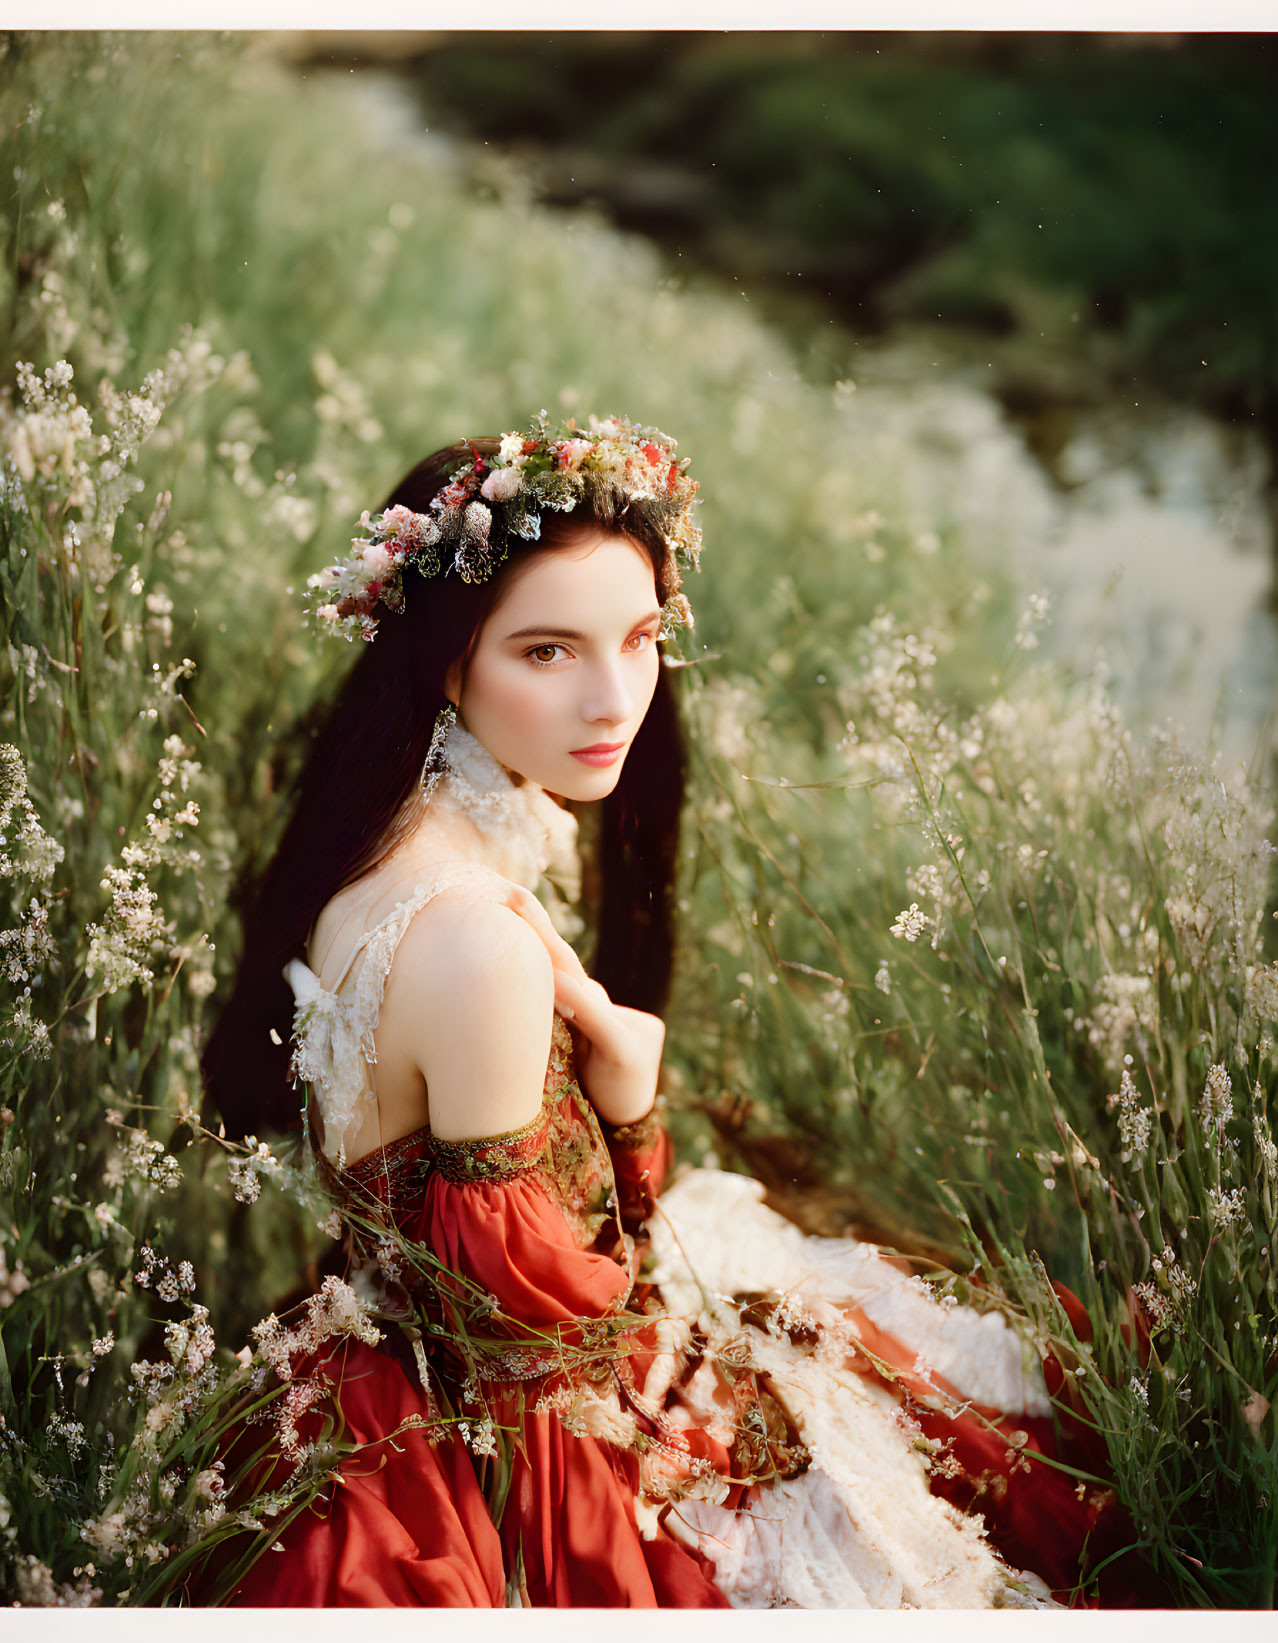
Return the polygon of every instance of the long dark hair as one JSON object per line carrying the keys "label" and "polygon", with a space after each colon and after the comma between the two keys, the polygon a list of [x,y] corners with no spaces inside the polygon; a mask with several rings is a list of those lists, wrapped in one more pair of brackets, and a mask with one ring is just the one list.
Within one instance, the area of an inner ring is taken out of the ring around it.
{"label": "long dark hair", "polygon": [[[663,586],[664,541],[640,519],[598,517],[581,504],[574,514],[544,514],[541,541],[513,550],[507,564],[485,583],[469,584],[452,575],[426,581],[410,569],[404,576],[405,608],[383,618],[328,709],[297,782],[294,809],[275,854],[256,882],[242,880],[236,897],[242,910],[243,950],[234,983],[201,1058],[205,1088],[231,1136],[295,1125],[300,1104],[288,1077],[293,995],[282,973],[290,958],[302,956],[310,927],[328,900],[384,861],[411,826],[413,798],[437,713],[446,700],[444,678],[452,662],[467,659],[510,566],[522,552],[570,545],[601,526],[633,539],[652,559],[660,599],[670,591]],[[591,970],[616,1002],[660,1014],[666,1005],[672,962],[672,898],[684,780],[684,751],[669,669],[661,667],[652,704],[628,755],[618,786],[600,807],[595,874],[597,941]],[[446,448],[425,459],[403,479],[385,503],[424,512],[468,452],[496,451],[497,441],[475,439]]]}

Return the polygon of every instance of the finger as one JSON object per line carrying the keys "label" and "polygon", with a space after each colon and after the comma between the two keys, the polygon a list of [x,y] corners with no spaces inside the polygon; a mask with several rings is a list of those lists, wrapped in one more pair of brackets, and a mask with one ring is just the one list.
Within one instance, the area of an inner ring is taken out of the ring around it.
{"label": "finger", "polygon": [[546,910],[536,896],[522,887],[512,885],[505,902],[537,931],[548,951],[556,971],[563,970],[584,979],[586,973],[579,957],[573,948],[555,929]]}
{"label": "finger", "polygon": [[555,1001],[557,1009],[600,1048],[612,1041],[617,1025],[611,1002],[602,986],[588,977],[577,977],[558,970],[555,975]]}

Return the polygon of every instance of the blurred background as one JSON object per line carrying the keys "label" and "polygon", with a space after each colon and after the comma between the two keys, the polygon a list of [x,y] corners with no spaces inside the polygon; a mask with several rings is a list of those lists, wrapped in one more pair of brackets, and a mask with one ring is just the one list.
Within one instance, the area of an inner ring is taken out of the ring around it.
{"label": "blurred background", "polygon": [[734,291],[787,338],[809,375],[857,389],[866,445],[908,465],[907,487],[926,510],[940,499],[1029,585],[1050,587],[1059,599],[1049,649],[1088,662],[1098,638],[1109,644],[1124,704],[1142,716],[1174,715],[1202,733],[1215,721],[1232,750],[1251,754],[1272,706],[1278,665],[1273,616],[1278,545],[1278,213],[1272,116],[1278,45],[1270,35],[639,32],[598,33],[279,33],[260,46],[307,77],[330,76],[397,119],[403,141],[451,155],[479,189],[509,187],[513,173],[540,203],[598,217],[650,240],[675,285],[706,278]]}

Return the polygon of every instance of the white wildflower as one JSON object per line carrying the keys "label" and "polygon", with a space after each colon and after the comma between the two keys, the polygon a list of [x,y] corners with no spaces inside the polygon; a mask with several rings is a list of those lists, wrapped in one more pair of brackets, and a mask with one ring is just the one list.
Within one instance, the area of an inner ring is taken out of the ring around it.
{"label": "white wildflower", "polygon": [[0,743],[0,876],[9,877],[19,874],[47,881],[65,857],[64,847],[45,833],[28,795],[26,771],[22,755],[16,746]]}
{"label": "white wildflower", "polygon": [[1213,1064],[1208,1071],[1205,1085],[1199,1108],[1200,1121],[1209,1133],[1217,1131],[1218,1127],[1228,1122],[1233,1115],[1232,1088],[1230,1075],[1223,1064]]}
{"label": "white wildflower", "polygon": [[283,1381],[292,1380],[292,1356],[313,1351],[334,1336],[349,1335],[370,1345],[377,1345],[382,1335],[372,1322],[370,1307],[359,1298],[350,1284],[335,1276],[328,1276],[318,1292],[306,1301],[306,1318],[294,1329],[288,1331],[274,1314],[256,1325],[251,1332],[263,1357]]}
{"label": "white wildflower", "polygon": [[1087,1026],[1090,1043],[1102,1052],[1111,1065],[1120,1063],[1130,1040],[1154,1029],[1157,1023],[1157,997],[1149,975],[1116,973],[1102,976],[1096,985],[1101,1000],[1094,1006]]}
{"label": "white wildflower", "polygon": [[82,1538],[105,1558],[112,1558],[122,1550],[130,1528],[128,1517],[124,1511],[117,1510],[89,1520],[82,1525],[80,1532]]}
{"label": "white wildflower", "polygon": [[134,1177],[163,1191],[171,1190],[180,1185],[182,1177],[181,1167],[176,1158],[166,1153],[162,1142],[147,1135],[145,1131],[134,1129],[128,1132],[129,1136],[127,1151],[124,1156],[127,1169]]}
{"label": "white wildflower", "polygon": [[153,951],[162,950],[174,932],[156,911],[157,893],[149,888],[140,870],[127,867],[107,867],[100,887],[110,891],[112,900],[103,924],[91,923],[86,930],[89,941],[85,972],[91,976],[101,972],[106,990],[116,991],[136,980],[148,988],[155,976],[145,961]]}
{"label": "white wildflower", "polygon": [[235,1198],[242,1203],[249,1204],[255,1203],[260,1194],[260,1182],[250,1160],[245,1159],[229,1158],[227,1164],[227,1173]]}
{"label": "white wildflower", "polygon": [[1155,1261],[1156,1270],[1160,1267],[1164,1278],[1168,1285],[1172,1301],[1181,1315],[1198,1287],[1197,1282],[1179,1263],[1175,1252],[1169,1244],[1162,1251],[1161,1262]]}
{"label": "white wildflower", "polygon": [[16,985],[24,984],[47,967],[56,963],[57,955],[56,946],[48,927],[48,907],[32,897],[26,910],[19,914],[20,922],[17,928],[0,932],[0,975]]}
{"label": "white wildflower", "polygon": [[72,1459],[78,1458],[88,1447],[82,1423],[67,1416],[54,1413],[46,1427],[47,1435],[57,1441],[62,1441]]}
{"label": "white wildflower", "polygon": [[1278,1175],[1278,1145],[1273,1141],[1263,1109],[1263,1088],[1258,1084],[1256,1088],[1256,1108],[1253,1113],[1253,1133],[1261,1163],[1265,1172],[1271,1179]]}
{"label": "white wildflower", "polygon": [[170,1423],[174,1414],[174,1405],[169,1399],[161,1399],[150,1407],[146,1419],[146,1429],[153,1433],[159,1433]]}
{"label": "white wildflower", "polygon": [[1169,1322],[1172,1315],[1172,1307],[1167,1297],[1151,1282],[1144,1280],[1133,1285],[1133,1290],[1139,1299],[1154,1331],[1161,1329]]}
{"label": "white wildflower", "polygon": [[899,913],[889,932],[892,936],[914,942],[922,931],[932,922],[930,918],[921,912],[917,903],[911,903],[909,908]]}
{"label": "white wildflower", "polygon": [[198,1473],[193,1481],[195,1492],[201,1498],[212,1501],[219,1499],[226,1489],[222,1473],[225,1462],[217,1461],[213,1466]]}
{"label": "white wildflower", "polygon": [[1246,1007],[1255,1016],[1268,1021],[1278,1020],[1278,964],[1258,964],[1246,966]]}
{"label": "white wildflower", "polygon": [[1241,1189],[1223,1189],[1211,1188],[1208,1192],[1212,1221],[1223,1230],[1246,1219],[1246,1193]]}
{"label": "white wildflower", "polygon": [[469,1446],[472,1453],[478,1456],[494,1456],[498,1452],[493,1423],[489,1416],[484,1416],[470,1436]]}
{"label": "white wildflower", "polygon": [[934,863],[924,863],[907,874],[907,885],[913,895],[924,898],[930,898],[939,902],[944,895],[944,883],[940,869]]}
{"label": "white wildflower", "polygon": [[1035,628],[1046,621],[1051,602],[1049,594],[1035,594],[1030,596],[1026,609],[1020,617],[1014,637],[1014,642],[1017,647],[1027,651],[1036,648],[1040,642]]}
{"label": "white wildflower", "polygon": [[19,1603],[25,1607],[53,1607],[59,1605],[60,1600],[58,1588],[48,1567],[32,1554],[18,1560],[14,1573],[15,1590]]}
{"label": "white wildflower", "polygon": [[1119,1094],[1108,1096],[1107,1104],[1111,1109],[1115,1106],[1119,1107],[1118,1124],[1122,1161],[1127,1162],[1147,1151],[1151,1133],[1153,1114],[1151,1109],[1141,1106],[1138,1093],[1130,1072],[1124,1067],[1122,1074]]}
{"label": "white wildflower", "polygon": [[0,1242],[0,1309],[6,1308],[31,1286],[21,1260],[16,1260],[12,1271],[8,1269],[4,1245]]}

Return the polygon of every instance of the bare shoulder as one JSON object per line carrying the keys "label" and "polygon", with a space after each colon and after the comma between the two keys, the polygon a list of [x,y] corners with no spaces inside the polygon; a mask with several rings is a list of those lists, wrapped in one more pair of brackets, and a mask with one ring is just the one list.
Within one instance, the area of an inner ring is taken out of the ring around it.
{"label": "bare shoulder", "polygon": [[410,988],[419,998],[423,990],[453,992],[463,983],[481,982],[486,974],[499,971],[509,980],[511,968],[525,966],[533,971],[550,973],[550,959],[538,934],[506,901],[507,885],[494,874],[447,885],[412,917],[399,940],[387,987]]}
{"label": "bare shoulder", "polygon": [[382,1020],[394,1035],[396,1048],[417,1066],[426,1082],[431,1129],[444,1140],[499,1134],[532,1120],[540,1109],[553,1018],[554,982],[550,957],[538,933],[489,886],[462,884],[441,892],[412,919],[400,942],[387,984]]}

